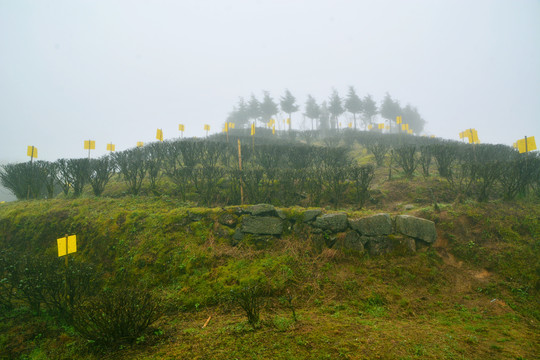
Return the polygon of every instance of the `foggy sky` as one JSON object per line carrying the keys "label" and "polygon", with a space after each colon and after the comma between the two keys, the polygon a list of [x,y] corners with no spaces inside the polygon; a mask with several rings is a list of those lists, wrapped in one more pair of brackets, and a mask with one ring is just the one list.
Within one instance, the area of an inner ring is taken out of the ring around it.
{"label": "foggy sky", "polygon": [[[288,88],[303,107],[308,93],[320,101],[327,100],[334,87],[343,97],[351,84],[361,96],[371,93],[379,105],[386,91],[403,105],[412,103],[427,122],[425,133],[458,140],[458,133],[467,128],[477,128],[481,142],[511,144],[519,138],[535,135],[540,146],[540,0],[460,1],[405,1],[283,0],[115,1],[57,0],[46,1],[0,0],[0,163],[26,160],[26,145],[36,145],[41,160],[54,160],[60,157],[85,157],[84,139],[96,140],[95,158],[105,154],[106,143],[113,141],[118,151],[135,146],[137,141],[154,141],[156,128],[162,128],[166,139],[179,137],[178,124],[185,123],[187,136],[204,136],[203,123],[211,124],[211,133],[219,132],[226,117],[241,96],[248,98],[252,92],[260,99],[264,90],[268,90],[276,102]],[[292,117],[296,128],[302,117],[299,111]]]}

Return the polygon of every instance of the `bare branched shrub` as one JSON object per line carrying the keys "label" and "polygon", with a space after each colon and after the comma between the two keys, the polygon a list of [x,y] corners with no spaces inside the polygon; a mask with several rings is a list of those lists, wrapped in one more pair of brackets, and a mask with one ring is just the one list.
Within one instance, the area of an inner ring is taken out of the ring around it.
{"label": "bare branched shrub", "polygon": [[458,154],[459,145],[451,142],[446,142],[448,143],[443,143],[431,145],[431,151],[436,162],[438,171],[440,176],[445,178],[449,177],[452,169],[452,167],[457,158]]}
{"label": "bare branched shrub", "polygon": [[420,155],[418,161],[422,169],[422,173],[424,177],[429,177],[430,173],[430,167],[432,159],[432,146],[430,145],[425,145],[425,144],[420,146]]}
{"label": "bare branched shrub", "polygon": [[107,183],[114,174],[116,169],[113,161],[109,156],[105,156],[99,159],[91,159],[90,162],[89,181],[92,187],[95,196],[100,196],[103,192]]}
{"label": "bare branched shrub", "polygon": [[349,169],[349,175],[354,185],[356,194],[356,200],[359,205],[359,209],[363,207],[369,198],[369,190],[374,177],[374,169],[373,165],[364,165],[362,166],[354,166]]}
{"label": "bare branched shrub", "polygon": [[120,152],[115,152],[111,154],[119,171],[123,176],[128,185],[129,192],[134,195],[138,194],[141,188],[143,180],[147,174],[148,167],[147,160],[147,153],[138,147]]}
{"label": "bare branched shrub", "polygon": [[49,163],[41,161],[37,161],[33,163],[28,162],[15,164],[8,164],[0,167],[0,183],[11,192],[20,200],[28,198],[33,199],[41,198],[43,193],[42,190],[47,188],[47,192],[50,196],[47,185],[50,179],[52,168],[49,168]]}
{"label": "bare branched shrub", "polygon": [[364,145],[368,152],[372,154],[375,158],[376,163],[378,167],[383,166],[384,162],[384,158],[390,149],[390,144],[382,139],[378,138],[366,138]]}
{"label": "bare branched shrub", "polygon": [[145,330],[161,316],[159,303],[148,291],[134,288],[116,289],[104,291],[75,309],[73,316],[73,325],[76,331],[85,338],[104,345],[110,345],[124,342],[131,343],[143,334]]}
{"label": "bare branched shrub", "polygon": [[395,159],[397,163],[402,169],[406,177],[412,177],[413,174],[418,164],[416,153],[416,145],[404,145],[394,148]]}
{"label": "bare branched shrub", "polygon": [[243,285],[240,285],[236,288],[231,290],[229,295],[230,297],[230,301],[235,305],[239,306],[246,314],[248,323],[254,326],[258,324],[260,320],[260,311],[265,306],[267,298],[269,295],[269,289],[261,282],[254,281]]}

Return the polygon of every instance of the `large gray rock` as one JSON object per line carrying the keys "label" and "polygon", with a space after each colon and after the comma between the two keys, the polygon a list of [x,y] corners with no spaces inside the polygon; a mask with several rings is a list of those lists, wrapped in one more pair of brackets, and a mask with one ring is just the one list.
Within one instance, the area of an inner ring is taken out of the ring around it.
{"label": "large gray rock", "polygon": [[306,222],[310,222],[314,220],[315,220],[316,217],[322,214],[322,212],[320,209],[316,209],[314,210],[308,210],[304,211],[303,216],[303,221]]}
{"label": "large gray rock", "polygon": [[369,237],[369,240],[366,245],[370,256],[376,256],[388,254],[403,255],[412,254],[416,252],[416,247],[415,240],[410,238],[402,237],[397,237],[392,235],[390,236],[383,236]]}
{"label": "large gray rock", "polygon": [[261,216],[244,216],[242,223],[242,232],[245,233],[267,235],[281,235],[283,231],[283,223],[280,219],[275,217]]}
{"label": "large gray rock", "polygon": [[397,215],[396,218],[396,231],[404,235],[430,243],[434,243],[437,235],[434,222],[428,220],[406,215]]}
{"label": "large gray rock", "polygon": [[236,229],[236,230],[232,237],[230,242],[232,246],[235,246],[244,239],[244,235],[240,229]]}
{"label": "large gray rock", "polygon": [[364,245],[367,240],[365,237],[361,237],[356,231],[349,231],[342,237],[337,240],[333,248],[344,250],[351,250],[360,252],[364,252]]}
{"label": "large gray rock", "polygon": [[331,232],[340,232],[346,230],[348,226],[347,215],[345,214],[327,214],[317,217],[312,225],[323,230],[327,230]]}
{"label": "large gray rock", "polygon": [[228,213],[224,213],[219,216],[218,221],[220,224],[233,228],[236,226],[238,219],[238,218],[236,215]]}
{"label": "large gray rock", "polygon": [[390,238],[385,236],[378,236],[376,237],[371,237],[367,243],[366,246],[371,257],[372,256],[377,256],[385,254],[390,253],[392,249],[392,242]]}
{"label": "large gray rock", "polygon": [[274,206],[269,204],[259,204],[251,206],[247,209],[248,213],[249,213],[254,216],[277,216],[277,214],[276,210]]}
{"label": "large gray rock", "polygon": [[387,235],[392,233],[392,222],[391,217],[387,214],[378,214],[372,216],[363,218],[355,219],[350,219],[349,224],[352,229],[358,231],[361,235],[372,236],[376,236]]}

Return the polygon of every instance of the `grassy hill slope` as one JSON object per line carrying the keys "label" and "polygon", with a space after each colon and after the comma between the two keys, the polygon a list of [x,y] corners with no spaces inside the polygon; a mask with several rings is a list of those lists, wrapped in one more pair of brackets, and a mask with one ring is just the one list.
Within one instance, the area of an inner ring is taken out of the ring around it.
{"label": "grassy hill slope", "polygon": [[[422,188],[409,188],[399,179],[380,187],[381,203],[362,211],[348,211],[350,215],[361,217],[374,212],[407,213],[433,220],[438,230],[438,242],[411,255],[397,254],[377,257],[314,246],[310,232],[294,225],[280,238],[273,238],[264,247],[246,240],[236,244],[231,243],[231,230],[217,221],[223,213],[234,213],[236,208],[195,208],[169,197],[82,198],[73,200],[25,201],[0,206],[0,248],[19,258],[41,258],[61,269],[64,261],[56,255],[56,239],[66,233],[79,235],[78,252],[70,257],[72,264],[91,264],[106,288],[133,286],[140,290],[147,289],[160,301],[163,316],[132,344],[116,344],[108,348],[90,343],[78,335],[73,328],[43,309],[36,315],[21,298],[13,298],[13,308],[2,310],[0,325],[0,357],[34,359],[366,359],[535,359],[539,350],[540,205],[533,203],[485,203],[439,204],[440,212],[418,201],[412,210],[404,210],[403,205],[422,197]],[[231,291],[254,282],[264,285],[268,291],[261,312],[261,322],[256,326],[249,325],[241,308],[229,300]],[[295,225],[303,208],[283,208],[288,220]]]}

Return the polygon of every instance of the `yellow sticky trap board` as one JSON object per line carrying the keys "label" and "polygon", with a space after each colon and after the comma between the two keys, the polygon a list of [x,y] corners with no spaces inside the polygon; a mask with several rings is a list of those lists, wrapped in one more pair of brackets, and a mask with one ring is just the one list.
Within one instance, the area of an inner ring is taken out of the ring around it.
{"label": "yellow sticky trap board", "polygon": [[224,128],[224,132],[228,132],[229,128],[229,125],[226,121]]}
{"label": "yellow sticky trap board", "polygon": [[378,123],[378,129],[382,129],[380,130],[384,129],[385,125],[384,123],[380,123],[379,125]]}
{"label": "yellow sticky trap board", "polygon": [[251,124],[251,131],[250,135],[252,136],[255,135],[255,124]]}
{"label": "yellow sticky trap board", "polygon": [[401,124],[401,128],[403,132],[404,131],[408,129],[407,128],[405,125],[407,124]]}
{"label": "yellow sticky trap board", "polygon": [[371,130],[373,127],[373,125],[371,124],[368,125],[368,130]]}
{"label": "yellow sticky trap board", "polygon": [[274,136],[275,132],[275,127],[273,124],[272,129],[272,133]]}
{"label": "yellow sticky trap board", "polygon": [[115,144],[107,144],[107,149],[105,150],[110,151],[115,151]]}
{"label": "yellow sticky trap board", "polygon": [[350,128],[352,128],[352,124],[350,121],[348,124],[349,129]]}
{"label": "yellow sticky trap board", "polygon": [[473,143],[480,143],[478,136],[478,134],[476,129],[472,129],[472,137]]}
{"label": "yellow sticky trap board", "polygon": [[185,128],[183,124],[179,124],[179,131],[183,132]]}
{"label": "yellow sticky trap board", "polygon": [[530,151],[536,150],[537,149],[534,137],[529,137],[522,139],[521,139],[517,141],[517,147],[520,153],[524,153]]}
{"label": "yellow sticky trap board", "polygon": [[402,122],[402,118],[401,116],[397,116],[396,118],[396,122],[397,124],[401,124]]}
{"label": "yellow sticky trap board", "polygon": [[228,125],[230,129],[234,129],[235,128],[235,124],[231,122],[227,124],[230,124]]}
{"label": "yellow sticky trap board", "polygon": [[[71,235],[71,236],[59,238],[57,239],[58,249],[58,255],[59,257],[64,256],[68,254],[73,253],[77,251],[76,240],[76,235]],[[66,239],[67,241],[67,247],[66,244]]]}
{"label": "yellow sticky trap board", "polygon": [[162,129],[157,129],[156,134],[156,139],[160,141],[163,141],[163,133]]}
{"label": "yellow sticky trap board", "polygon": [[85,140],[84,143],[84,149],[87,150],[91,149],[89,150],[95,149],[95,141],[91,140]]}
{"label": "yellow sticky trap board", "polygon": [[287,118],[286,122],[288,126],[289,124],[290,126],[291,121],[290,118]]}
{"label": "yellow sticky trap board", "polygon": [[142,141],[138,141],[137,143],[137,147],[143,147],[144,145],[144,143]]}
{"label": "yellow sticky trap board", "polygon": [[406,130],[408,131],[408,134],[412,134],[413,132],[413,130],[411,129]]}
{"label": "yellow sticky trap board", "polygon": [[210,125],[206,124],[204,124],[204,129],[205,131],[209,131],[210,129]]}
{"label": "yellow sticky trap board", "polygon": [[469,143],[472,144],[479,144],[480,142],[478,136],[477,130],[472,128],[460,133],[460,138],[466,137],[467,138]]}
{"label": "yellow sticky trap board", "polygon": [[28,146],[27,149],[27,156],[29,156],[33,158],[37,158],[38,156],[38,152],[37,148],[32,146]]}
{"label": "yellow sticky trap board", "polygon": [[464,133],[462,132],[459,133],[459,138],[462,139],[464,138]]}

